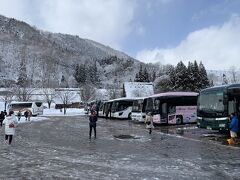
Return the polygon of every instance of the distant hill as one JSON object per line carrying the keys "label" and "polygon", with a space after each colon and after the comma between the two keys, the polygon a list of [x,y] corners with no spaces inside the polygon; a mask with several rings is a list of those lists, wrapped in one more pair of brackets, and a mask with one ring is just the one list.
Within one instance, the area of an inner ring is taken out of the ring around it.
{"label": "distant hill", "polygon": [[0,15],[0,80],[1,78],[0,87],[8,86],[9,84],[17,82],[22,65],[24,63],[29,85],[31,87],[57,87],[63,83],[63,86],[74,87],[76,86],[76,82],[73,76],[75,68],[77,64],[85,64],[86,66],[97,63],[98,72],[101,86],[107,86],[112,84],[117,79],[118,82],[128,81],[131,77],[133,80],[140,63],[140,62],[122,52],[118,51],[94,41],[80,38],[78,36],[56,33],[44,32],[33,27],[24,22],[19,21],[12,18],[8,18]]}

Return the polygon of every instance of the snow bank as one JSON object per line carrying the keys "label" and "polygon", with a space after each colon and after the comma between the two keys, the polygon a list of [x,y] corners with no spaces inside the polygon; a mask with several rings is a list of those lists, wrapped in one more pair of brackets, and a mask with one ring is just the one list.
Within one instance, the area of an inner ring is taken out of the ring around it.
{"label": "snow bank", "polygon": [[85,115],[84,109],[73,108],[69,108],[69,110],[68,108],[65,115],[64,114],[62,109],[62,113],[60,110],[61,109],[44,109],[43,115],[41,116],[77,116]]}

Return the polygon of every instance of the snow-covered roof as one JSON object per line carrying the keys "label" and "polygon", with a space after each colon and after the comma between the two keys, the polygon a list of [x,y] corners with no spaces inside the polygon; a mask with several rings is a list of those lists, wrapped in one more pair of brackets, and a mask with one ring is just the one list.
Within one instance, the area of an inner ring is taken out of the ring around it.
{"label": "snow-covered roof", "polygon": [[150,96],[154,94],[154,90],[153,85],[152,83],[142,82],[125,82],[124,84],[124,88],[126,93],[126,97],[146,97]]}

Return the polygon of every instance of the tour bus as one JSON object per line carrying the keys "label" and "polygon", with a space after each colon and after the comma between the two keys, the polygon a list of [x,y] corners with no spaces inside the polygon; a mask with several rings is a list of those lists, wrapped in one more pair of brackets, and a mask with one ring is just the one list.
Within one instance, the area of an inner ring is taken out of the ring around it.
{"label": "tour bus", "polygon": [[8,109],[10,112],[10,110],[14,111],[15,116],[20,111],[23,116],[26,110],[30,111],[33,116],[42,115],[43,113],[43,103],[39,101],[37,102],[12,102],[8,105]]}
{"label": "tour bus", "polygon": [[151,96],[146,99],[146,106],[145,110],[147,115],[150,111],[151,112],[153,116],[153,120],[154,124],[175,124],[192,123],[196,123],[197,121],[197,117],[196,113],[197,109],[197,99],[198,93],[192,92],[165,92],[167,93],[162,93],[154,95]]}
{"label": "tour bus", "polygon": [[116,99],[112,100],[111,112],[111,116],[112,118],[125,119],[131,119],[132,111],[133,102],[134,98],[118,98],[120,99]]}
{"label": "tour bus", "polygon": [[110,118],[127,119],[131,119],[132,110],[133,100],[135,99],[131,98],[121,98],[117,99],[113,99],[105,102],[104,103],[99,109],[99,116],[101,117]]}
{"label": "tour bus", "polygon": [[199,97],[198,96],[197,121],[197,125],[199,128],[203,128],[217,130],[229,130],[229,115],[234,112],[236,112],[239,116],[240,108],[240,84],[233,84],[231,85],[227,85],[215,87],[208,88],[201,91]]}
{"label": "tour bus", "polygon": [[146,114],[145,110],[146,104],[146,98],[144,97],[138,97],[140,98],[135,98],[137,99],[133,100],[133,104],[132,111],[131,120],[137,122],[144,122],[145,120]]}

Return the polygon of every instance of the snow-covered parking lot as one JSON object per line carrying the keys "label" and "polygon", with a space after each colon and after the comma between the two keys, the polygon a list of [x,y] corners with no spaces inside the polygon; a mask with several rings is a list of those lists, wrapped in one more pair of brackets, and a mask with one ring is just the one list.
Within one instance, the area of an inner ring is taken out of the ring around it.
{"label": "snow-covered parking lot", "polygon": [[[0,153],[0,179],[106,179],[210,179],[236,179],[240,176],[239,167],[240,158],[238,148],[225,146],[207,141],[203,141],[198,137],[191,137],[191,134],[195,136],[201,132],[192,125],[187,128],[174,126],[155,128],[151,136],[142,124],[135,124],[129,121],[104,119],[100,118],[97,123],[97,139],[88,139],[88,117],[80,113],[73,116],[50,116],[50,111],[48,116],[35,117],[37,118],[47,118],[42,121],[31,123],[20,124],[16,130],[16,135],[11,146],[6,145],[1,140]],[[1,128],[0,135],[3,139],[3,131]]]}

